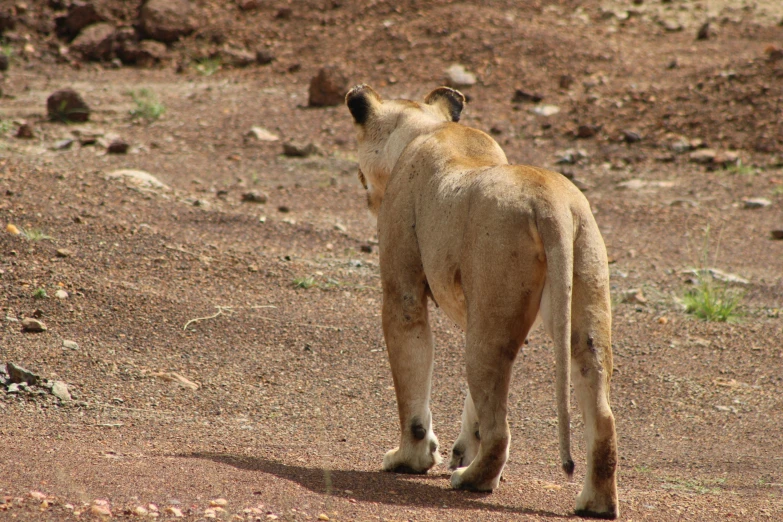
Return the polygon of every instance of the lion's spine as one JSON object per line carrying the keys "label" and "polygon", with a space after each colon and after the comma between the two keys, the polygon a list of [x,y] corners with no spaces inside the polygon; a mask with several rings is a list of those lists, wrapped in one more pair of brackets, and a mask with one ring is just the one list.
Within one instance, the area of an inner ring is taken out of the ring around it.
{"label": "lion's spine", "polygon": [[570,478],[575,470],[571,454],[570,412],[571,312],[574,262],[574,226],[572,214],[569,208],[555,204],[543,213],[546,217],[539,215],[538,228],[541,235],[546,256],[551,322],[550,329],[554,343],[556,363],[556,399],[557,403],[559,451],[563,470]]}

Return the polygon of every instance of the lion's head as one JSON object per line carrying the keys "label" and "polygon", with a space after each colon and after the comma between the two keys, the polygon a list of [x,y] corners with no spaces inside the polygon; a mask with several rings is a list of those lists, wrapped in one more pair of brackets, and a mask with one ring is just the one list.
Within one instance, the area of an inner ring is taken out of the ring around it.
{"label": "lion's head", "polygon": [[377,214],[390,175],[399,157],[411,140],[422,134],[431,132],[434,128],[447,122],[458,122],[465,102],[465,96],[458,91],[447,87],[439,87],[428,94],[422,102],[406,100],[383,100],[379,94],[369,86],[362,84],[352,88],[346,95],[346,103],[354,119],[357,130],[359,168],[359,178],[368,193],[368,206],[373,214]]}

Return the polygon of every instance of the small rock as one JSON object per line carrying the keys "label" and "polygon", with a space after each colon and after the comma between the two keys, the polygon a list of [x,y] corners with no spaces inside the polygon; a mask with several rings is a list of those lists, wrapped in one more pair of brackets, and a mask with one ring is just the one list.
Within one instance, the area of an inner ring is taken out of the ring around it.
{"label": "small rock", "polygon": [[20,392],[20,387],[18,383],[12,383],[7,387],[6,392],[9,394],[16,394]]}
{"label": "small rock", "polygon": [[111,58],[114,41],[115,27],[107,23],[96,23],[83,29],[71,44],[71,49],[81,54],[84,59],[101,61],[102,60],[107,60]]}
{"label": "small rock", "polygon": [[251,191],[243,194],[242,193],[241,200],[245,202],[260,203],[262,204],[267,202],[267,195],[261,192]]}
{"label": "small rock", "polygon": [[699,29],[697,33],[697,40],[706,40],[710,38],[713,34],[710,22],[705,22]]}
{"label": "small rock", "polygon": [[290,211],[290,207],[283,205],[282,205],[278,207],[278,211],[282,213],[289,213]]}
{"label": "small rock", "polygon": [[212,507],[223,507],[227,506],[228,502],[226,499],[222,498],[217,498],[219,499],[210,500],[209,505]]}
{"label": "small rock", "polygon": [[143,67],[151,67],[158,63],[167,59],[169,55],[168,50],[165,44],[154,40],[143,40],[139,43],[134,39],[130,39],[120,43],[116,50],[117,55],[123,63]]}
{"label": "small rock", "polygon": [[472,73],[467,71],[463,65],[459,64],[452,64],[446,71],[446,83],[450,86],[456,88],[465,88],[474,85],[477,81],[476,76]]}
{"label": "small rock", "polygon": [[756,209],[768,207],[772,204],[771,201],[765,198],[747,198],[743,200],[743,205],[745,209]]}
{"label": "small rock", "polygon": [[13,363],[10,362],[6,364],[6,370],[8,374],[10,382],[15,383],[23,383],[31,385],[37,385],[40,381],[40,377],[24,368]]}
{"label": "small rock", "polygon": [[47,327],[42,322],[32,318],[24,318],[21,322],[23,332],[42,332],[47,330]]}
{"label": "small rock", "polygon": [[772,239],[779,240],[783,240],[783,229],[777,229],[771,231],[771,235]]}
{"label": "small rock", "polygon": [[309,96],[308,105],[312,107],[329,106],[335,106],[343,104],[348,90],[348,79],[340,68],[334,65],[330,65],[320,69],[317,75],[311,79],[309,90]]}
{"label": "small rock", "polygon": [[283,144],[283,154],[290,157],[306,157],[318,153],[318,147],[312,143],[304,144],[292,141]]}
{"label": "small rock", "polygon": [[360,247],[361,252],[368,253],[372,253],[373,250],[372,245],[364,244],[363,243]]}
{"label": "small rock", "polygon": [[7,232],[12,235],[20,235],[21,233],[20,229],[16,226],[13,224],[8,224],[6,227],[6,232]]}
{"label": "small rock", "polygon": [[647,300],[640,289],[632,289],[623,293],[622,302],[626,303],[637,304],[646,304]]}
{"label": "small rock", "polygon": [[72,400],[67,384],[61,381],[55,381],[52,386],[52,394],[63,402]]}
{"label": "small rock", "polygon": [[274,54],[270,51],[266,49],[260,49],[256,51],[256,62],[260,65],[266,65],[270,63],[275,60]]}
{"label": "small rock", "polygon": [[335,223],[334,228],[336,230],[343,233],[347,232],[347,228],[343,224],[339,223]]}
{"label": "small rock", "polygon": [[3,53],[0,53],[0,71],[7,71],[9,67],[9,59],[7,55]]}
{"label": "small rock", "polygon": [[89,120],[90,109],[79,94],[75,91],[71,89],[63,89],[55,92],[48,97],[47,102],[47,111],[50,119],[65,122],[69,121],[76,122],[83,122]]}
{"label": "small rock", "polygon": [[69,138],[67,139],[60,140],[56,142],[55,142],[52,148],[55,150],[65,150],[70,149],[74,142],[74,140]]}
{"label": "small rock", "polygon": [[139,19],[141,29],[151,39],[166,43],[171,43],[176,41],[181,37],[192,33],[195,29],[195,24],[192,18],[192,10],[191,3],[187,0],[150,0],[141,7]]}
{"label": "small rock", "polygon": [[73,256],[73,251],[69,249],[57,249],[56,252],[56,256],[60,258],[67,258]]}
{"label": "small rock", "polygon": [[662,25],[666,31],[673,32],[677,32],[682,30],[683,28],[682,24],[678,20],[667,19],[662,21]]}
{"label": "small rock", "polygon": [[107,150],[108,153],[117,154],[124,154],[128,152],[129,145],[124,139],[117,137],[112,140],[108,145]]}
{"label": "small rock", "polygon": [[29,123],[22,123],[17,130],[15,137],[22,139],[32,139],[34,136],[33,126]]}
{"label": "small rock", "polygon": [[184,515],[183,513],[179,508],[175,507],[167,507],[165,510],[166,513],[170,513],[173,517],[177,518],[181,518],[185,516]]}
{"label": "small rock", "polygon": [[293,17],[293,12],[292,8],[288,7],[282,7],[280,8],[279,8],[275,15],[275,18],[285,20],[291,19],[292,15]]}
{"label": "small rock", "polygon": [[260,127],[254,126],[245,134],[245,140],[247,143],[248,138],[253,139],[260,141],[267,142],[274,142],[280,140],[279,136],[278,136],[264,128]]}
{"label": "small rock", "polygon": [[69,349],[75,351],[79,349],[79,347],[77,343],[73,341],[69,340],[63,340],[62,343],[63,348]]}
{"label": "small rock", "polygon": [[262,0],[237,0],[237,4],[240,9],[244,11],[259,9],[263,4]]}
{"label": "small rock", "polygon": [[715,404],[714,409],[721,412],[730,412],[733,410],[729,407],[720,405],[716,405]]}
{"label": "small rock", "polygon": [[767,54],[768,60],[772,62],[776,61],[783,60],[783,49],[774,45],[768,45],[765,50],[765,54]]}
{"label": "small rock", "polygon": [[107,174],[106,179],[123,179],[132,184],[144,187],[159,188],[168,189],[168,187],[151,174],[145,171],[129,169],[120,169]]}
{"label": "small rock", "polygon": [[576,137],[584,139],[593,137],[597,134],[601,127],[597,125],[587,124],[579,125],[576,132]]}
{"label": "small rock", "polygon": [[96,516],[101,517],[110,518],[112,517],[112,513],[108,505],[94,503],[90,508],[90,513]]}
{"label": "small rock", "polygon": [[256,55],[245,50],[229,48],[225,48],[220,51],[219,56],[224,65],[235,67],[246,67],[256,62]]}
{"label": "small rock", "polygon": [[731,151],[722,151],[717,153],[713,159],[712,164],[725,168],[731,165],[737,165],[740,160],[739,154],[735,152]]}
{"label": "small rock", "polygon": [[566,90],[570,88],[570,86],[575,82],[574,77],[568,74],[565,74],[560,76],[558,83],[560,88]]}
{"label": "small rock", "polygon": [[143,506],[137,506],[131,510],[131,513],[137,516],[141,517],[145,517],[149,514],[149,510],[148,510]]}
{"label": "small rock", "polygon": [[318,520],[324,521],[328,521],[330,520],[329,516],[324,513],[322,513],[318,515]]}
{"label": "small rock", "polygon": [[623,134],[623,140],[628,144],[640,142],[642,138],[640,134],[634,131],[628,130],[624,130],[622,134]]}
{"label": "small rock", "polygon": [[55,293],[55,297],[58,299],[62,300],[70,298],[68,292],[63,289],[58,289]]}
{"label": "small rock", "polygon": [[689,159],[691,162],[703,164],[708,164],[713,162],[717,153],[715,150],[707,148],[690,152]]}
{"label": "small rock", "polygon": [[551,116],[560,112],[560,107],[555,105],[550,105],[545,104],[541,105],[538,105],[532,108],[531,107],[531,112],[537,115],[546,117]]}
{"label": "small rock", "polygon": [[537,103],[543,100],[543,96],[539,94],[531,93],[525,91],[521,89],[516,89],[514,94],[512,98],[512,103],[517,103],[530,102]]}

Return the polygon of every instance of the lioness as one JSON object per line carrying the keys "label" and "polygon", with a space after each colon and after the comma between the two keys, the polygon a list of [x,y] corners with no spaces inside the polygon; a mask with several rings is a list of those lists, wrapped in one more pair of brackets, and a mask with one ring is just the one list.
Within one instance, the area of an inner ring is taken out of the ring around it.
{"label": "lioness", "polygon": [[570,448],[570,378],[586,425],[587,471],[583,488],[576,501],[576,514],[615,519],[619,513],[616,486],[617,461],[615,423],[608,399],[612,367],[609,277],[605,247],[589,205],[582,193],[562,175],[532,166],[510,166],[502,149],[487,133],[457,123],[466,100],[460,92],[443,86],[433,91],[422,102],[384,99],[369,86],[359,85],[349,91],[345,100],[357,127],[359,176],[367,191],[368,207],[377,216],[383,296],[382,319],[398,404],[401,432],[400,446],[386,453],[382,467],[389,472],[424,473],[441,460],[429,408],[433,353],[427,301],[431,297],[466,333],[467,395],[462,416],[462,429],[451,453],[452,487],[486,492],[496,488],[507,459],[510,433],[507,421],[507,402],[512,364],[529,331],[540,317],[554,343],[556,358],[556,387],[560,456],[563,470],[571,477],[574,469]]}

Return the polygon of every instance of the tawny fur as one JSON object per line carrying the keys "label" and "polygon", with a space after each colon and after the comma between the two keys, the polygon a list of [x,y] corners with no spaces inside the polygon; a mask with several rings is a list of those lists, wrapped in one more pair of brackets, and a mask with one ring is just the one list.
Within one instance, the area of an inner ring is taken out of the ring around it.
{"label": "tawny fur", "polygon": [[588,459],[584,487],[576,501],[577,514],[613,519],[619,515],[616,485],[617,452],[614,420],[609,403],[609,383],[612,372],[611,321],[608,268],[605,248],[587,200],[575,186],[560,174],[534,167],[509,165],[503,150],[489,135],[457,123],[464,104],[462,93],[441,86],[420,102],[384,99],[368,86],[360,85],[350,91],[345,100],[356,122],[360,172],[370,210],[377,216],[383,293],[383,325],[398,403],[401,431],[400,446],[384,456],[385,470],[423,473],[440,461],[429,408],[432,365],[432,338],[427,315],[427,300],[430,296],[466,333],[466,358],[469,393],[466,397],[462,431],[452,450],[452,485],[456,488],[485,491],[496,488],[508,455],[507,399],[513,360],[532,327],[540,319],[555,344],[559,448],[562,467],[569,475],[573,470],[570,447],[570,379],[585,421]]}

